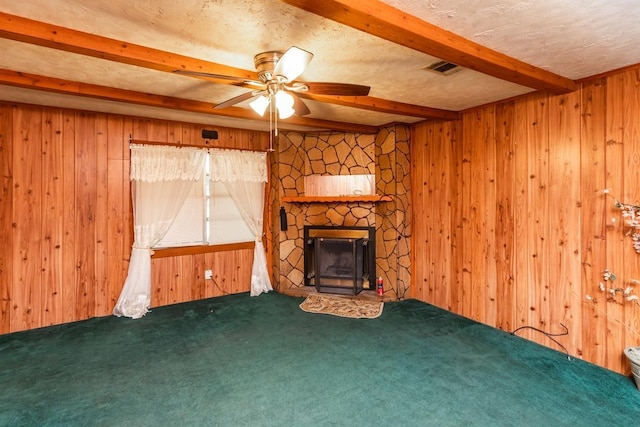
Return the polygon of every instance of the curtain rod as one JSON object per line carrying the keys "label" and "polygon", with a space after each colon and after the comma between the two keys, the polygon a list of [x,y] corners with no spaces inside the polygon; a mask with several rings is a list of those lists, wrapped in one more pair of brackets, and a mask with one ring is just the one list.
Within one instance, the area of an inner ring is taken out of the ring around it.
{"label": "curtain rod", "polygon": [[222,149],[238,150],[243,151],[264,152],[268,152],[268,150],[259,150],[243,148],[239,148],[225,147],[206,145],[186,144],[170,142],[147,141],[139,140],[135,140],[130,137],[129,142],[131,144],[159,145],[167,146],[196,148],[203,149],[211,148]]}

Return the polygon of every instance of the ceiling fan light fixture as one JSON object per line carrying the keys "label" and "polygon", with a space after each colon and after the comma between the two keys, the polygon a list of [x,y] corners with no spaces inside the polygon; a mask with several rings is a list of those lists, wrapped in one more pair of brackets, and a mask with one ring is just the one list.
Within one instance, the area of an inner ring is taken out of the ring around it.
{"label": "ceiling fan light fixture", "polygon": [[285,119],[290,117],[296,112],[293,108],[294,100],[292,95],[282,90],[275,93],[275,104],[279,114],[279,119]]}
{"label": "ceiling fan light fixture", "polygon": [[282,120],[286,119],[292,116],[295,112],[296,111],[292,108],[288,109],[278,109],[279,114],[279,118]]}
{"label": "ceiling fan light fixture", "polygon": [[257,98],[249,103],[250,107],[258,114],[261,116],[264,116],[264,114],[268,106],[269,106],[270,100],[268,97],[262,95]]}

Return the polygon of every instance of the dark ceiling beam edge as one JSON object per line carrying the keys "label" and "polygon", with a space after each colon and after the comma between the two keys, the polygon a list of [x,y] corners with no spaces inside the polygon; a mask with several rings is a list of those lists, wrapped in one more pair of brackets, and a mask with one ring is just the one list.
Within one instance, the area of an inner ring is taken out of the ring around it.
{"label": "dark ceiling beam edge", "polygon": [[[257,81],[257,73],[216,63],[189,57],[75,30],[0,12],[0,37],[17,41],[131,65],[172,73],[176,70],[186,70],[225,75]],[[446,111],[417,106],[412,110],[405,104],[399,103],[394,107],[395,102],[360,96],[357,103],[352,103],[327,95],[318,101],[374,111],[401,113],[405,110],[408,115],[435,119],[441,118],[438,111]],[[199,77],[194,77],[223,84],[232,84],[236,81]],[[382,100],[386,105],[385,109],[378,109],[375,105],[380,105]]]}
{"label": "dark ceiling beam edge", "polygon": [[567,93],[576,90],[578,85],[572,80],[526,63],[478,44],[406,13],[389,5],[376,0],[280,0],[285,3],[389,41],[494,77],[539,90],[545,90],[555,94]]}
{"label": "dark ceiling beam edge", "polygon": [[[231,107],[215,111],[212,103],[145,93],[123,89],[66,80],[3,69],[0,69],[0,85],[5,85],[30,89],[40,90],[57,93],[120,102],[205,114],[209,115],[251,120],[267,121],[268,119],[256,116],[253,111],[235,107]],[[379,128],[374,126],[298,117],[295,116],[283,121],[279,121],[280,130],[287,130],[289,125],[301,126],[357,133],[376,133]]]}

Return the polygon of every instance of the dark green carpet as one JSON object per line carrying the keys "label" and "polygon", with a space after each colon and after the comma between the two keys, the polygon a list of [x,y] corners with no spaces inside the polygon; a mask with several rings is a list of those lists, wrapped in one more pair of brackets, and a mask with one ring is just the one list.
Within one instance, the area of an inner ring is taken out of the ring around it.
{"label": "dark green carpet", "polygon": [[306,313],[297,308],[302,299],[272,293],[253,298],[243,294],[154,309],[144,318],[137,320],[109,317],[22,333],[0,336],[0,426],[191,426],[309,426],[332,425],[357,426],[379,425],[492,426],[640,426],[640,395],[631,379],[578,360],[568,361],[565,355],[414,300],[386,304],[382,316],[374,320],[356,320]]}

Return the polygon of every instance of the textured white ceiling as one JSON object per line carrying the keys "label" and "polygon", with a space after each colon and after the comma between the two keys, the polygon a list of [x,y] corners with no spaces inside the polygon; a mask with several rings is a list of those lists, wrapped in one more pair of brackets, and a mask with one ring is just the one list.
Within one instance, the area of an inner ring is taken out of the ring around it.
{"label": "textured white ceiling", "polygon": [[[440,76],[420,69],[437,59],[322,18],[275,0],[144,0],[140,1],[122,0],[99,1],[85,0],[32,0],[28,1],[0,0],[0,11],[137,44],[246,69],[253,70],[253,55],[266,50],[282,50],[295,45],[314,53],[315,57],[302,75],[301,80],[365,84],[371,87],[371,96],[412,104],[457,111],[531,91],[531,89],[465,69],[448,76]],[[555,0],[506,1],[484,0],[384,0],[389,4],[436,25],[502,53],[569,78],[577,79],[640,62],[640,49],[636,46],[640,36],[640,9],[634,0],[559,1]],[[245,91],[238,88],[36,46],[0,39],[0,68],[149,93],[218,103]],[[397,121],[414,123],[419,118],[380,113],[308,101],[313,118],[376,125]],[[265,130],[266,123],[149,109],[149,115],[223,125]],[[37,103],[55,102],[55,95],[0,86],[0,99]],[[77,98],[77,108],[145,115],[146,107],[124,105]],[[64,106],[74,106],[74,97],[66,96]]]}
{"label": "textured white ceiling", "polygon": [[572,79],[580,79],[640,62],[640,2],[636,0],[515,0],[510,1],[482,0],[382,0],[388,4],[406,11],[426,21],[490,48],[536,66]]}

